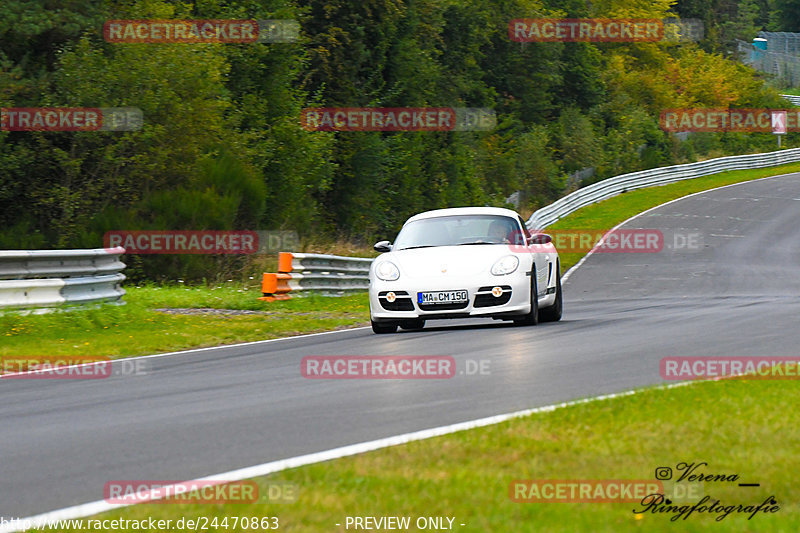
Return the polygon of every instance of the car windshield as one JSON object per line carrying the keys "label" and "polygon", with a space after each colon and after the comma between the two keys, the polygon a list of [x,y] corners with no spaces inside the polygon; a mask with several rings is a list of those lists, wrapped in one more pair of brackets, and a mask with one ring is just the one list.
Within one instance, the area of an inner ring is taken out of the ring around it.
{"label": "car windshield", "polygon": [[421,219],[407,223],[400,232],[392,249],[398,250],[427,247],[466,245],[516,244],[525,244],[519,224],[513,218],[500,215],[452,215]]}

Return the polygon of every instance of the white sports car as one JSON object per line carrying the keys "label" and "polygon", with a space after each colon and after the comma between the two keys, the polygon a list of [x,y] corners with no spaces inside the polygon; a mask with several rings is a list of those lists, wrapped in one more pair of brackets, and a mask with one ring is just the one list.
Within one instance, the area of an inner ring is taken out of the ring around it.
{"label": "white sports car", "polygon": [[375,333],[394,333],[398,327],[405,329],[419,329],[424,327],[426,320],[476,317],[513,320],[520,325],[534,325],[541,321],[558,321],[562,314],[562,296],[559,257],[548,235],[540,233],[531,235],[521,217],[513,210],[485,207],[471,207],[434,210],[416,215],[407,220],[394,243],[382,241],[375,244],[375,250],[383,253],[372,262],[369,274],[369,297],[372,328]]}

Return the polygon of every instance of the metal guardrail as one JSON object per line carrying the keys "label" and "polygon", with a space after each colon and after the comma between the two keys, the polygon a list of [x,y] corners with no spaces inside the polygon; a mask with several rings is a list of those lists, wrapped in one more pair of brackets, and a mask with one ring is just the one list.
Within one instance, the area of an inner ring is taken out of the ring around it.
{"label": "metal guardrail", "polygon": [[534,212],[527,222],[528,229],[543,229],[569,214],[581,208],[631,190],[696,178],[724,171],[761,168],[795,162],[800,162],[800,147],[774,152],[736,156],[727,156],[694,163],[645,170],[612,177],[582,188]]}
{"label": "metal guardrail", "polygon": [[800,96],[793,95],[781,94],[780,96],[791,103],[791,104],[796,106],[800,106]]}
{"label": "metal guardrail", "polygon": [[368,276],[369,268],[373,259],[338,256],[333,255],[280,252],[278,273],[264,273],[262,283],[262,300],[270,301],[288,299],[294,294],[305,291],[337,296],[348,292],[368,290]]}
{"label": "metal guardrail", "polygon": [[294,272],[299,273],[330,272],[334,272],[338,274],[346,274],[351,273],[360,274],[364,274],[368,273],[372,259],[366,258],[357,258],[323,254],[289,253],[284,252],[279,255],[279,272],[286,273]]}
{"label": "metal guardrail", "polygon": [[119,259],[125,251],[123,247],[108,249],[56,250],[20,250],[0,251],[0,309],[48,308],[66,305],[120,300],[125,293],[120,284],[126,278],[121,272],[126,266]]}

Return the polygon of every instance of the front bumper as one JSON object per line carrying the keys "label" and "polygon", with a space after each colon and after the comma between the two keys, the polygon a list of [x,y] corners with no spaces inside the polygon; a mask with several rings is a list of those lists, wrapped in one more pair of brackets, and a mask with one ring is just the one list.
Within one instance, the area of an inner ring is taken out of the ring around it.
{"label": "front bumper", "polygon": [[[410,319],[421,318],[426,319],[525,315],[530,311],[530,277],[524,272],[516,272],[507,276],[485,276],[478,280],[473,277],[457,279],[450,278],[434,281],[419,282],[399,280],[390,282],[373,279],[370,285],[369,297],[372,320],[389,319]],[[468,294],[467,302],[463,304],[421,304],[418,299],[418,293],[434,291],[455,291],[466,290]],[[493,287],[500,287],[502,291],[499,296],[492,295]],[[387,296],[390,291],[395,294],[394,302],[389,302]]]}

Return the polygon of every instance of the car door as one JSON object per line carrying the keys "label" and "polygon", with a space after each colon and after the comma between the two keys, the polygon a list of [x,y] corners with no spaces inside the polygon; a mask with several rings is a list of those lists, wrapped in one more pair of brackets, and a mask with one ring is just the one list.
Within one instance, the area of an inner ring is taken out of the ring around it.
{"label": "car door", "polygon": [[551,276],[554,275],[553,269],[552,258],[549,252],[552,247],[551,245],[543,245],[532,242],[532,236],[522,218],[518,216],[518,221],[521,225],[523,235],[527,244],[527,248],[530,252],[531,259],[535,262],[536,268],[537,291],[541,298],[545,295]]}

